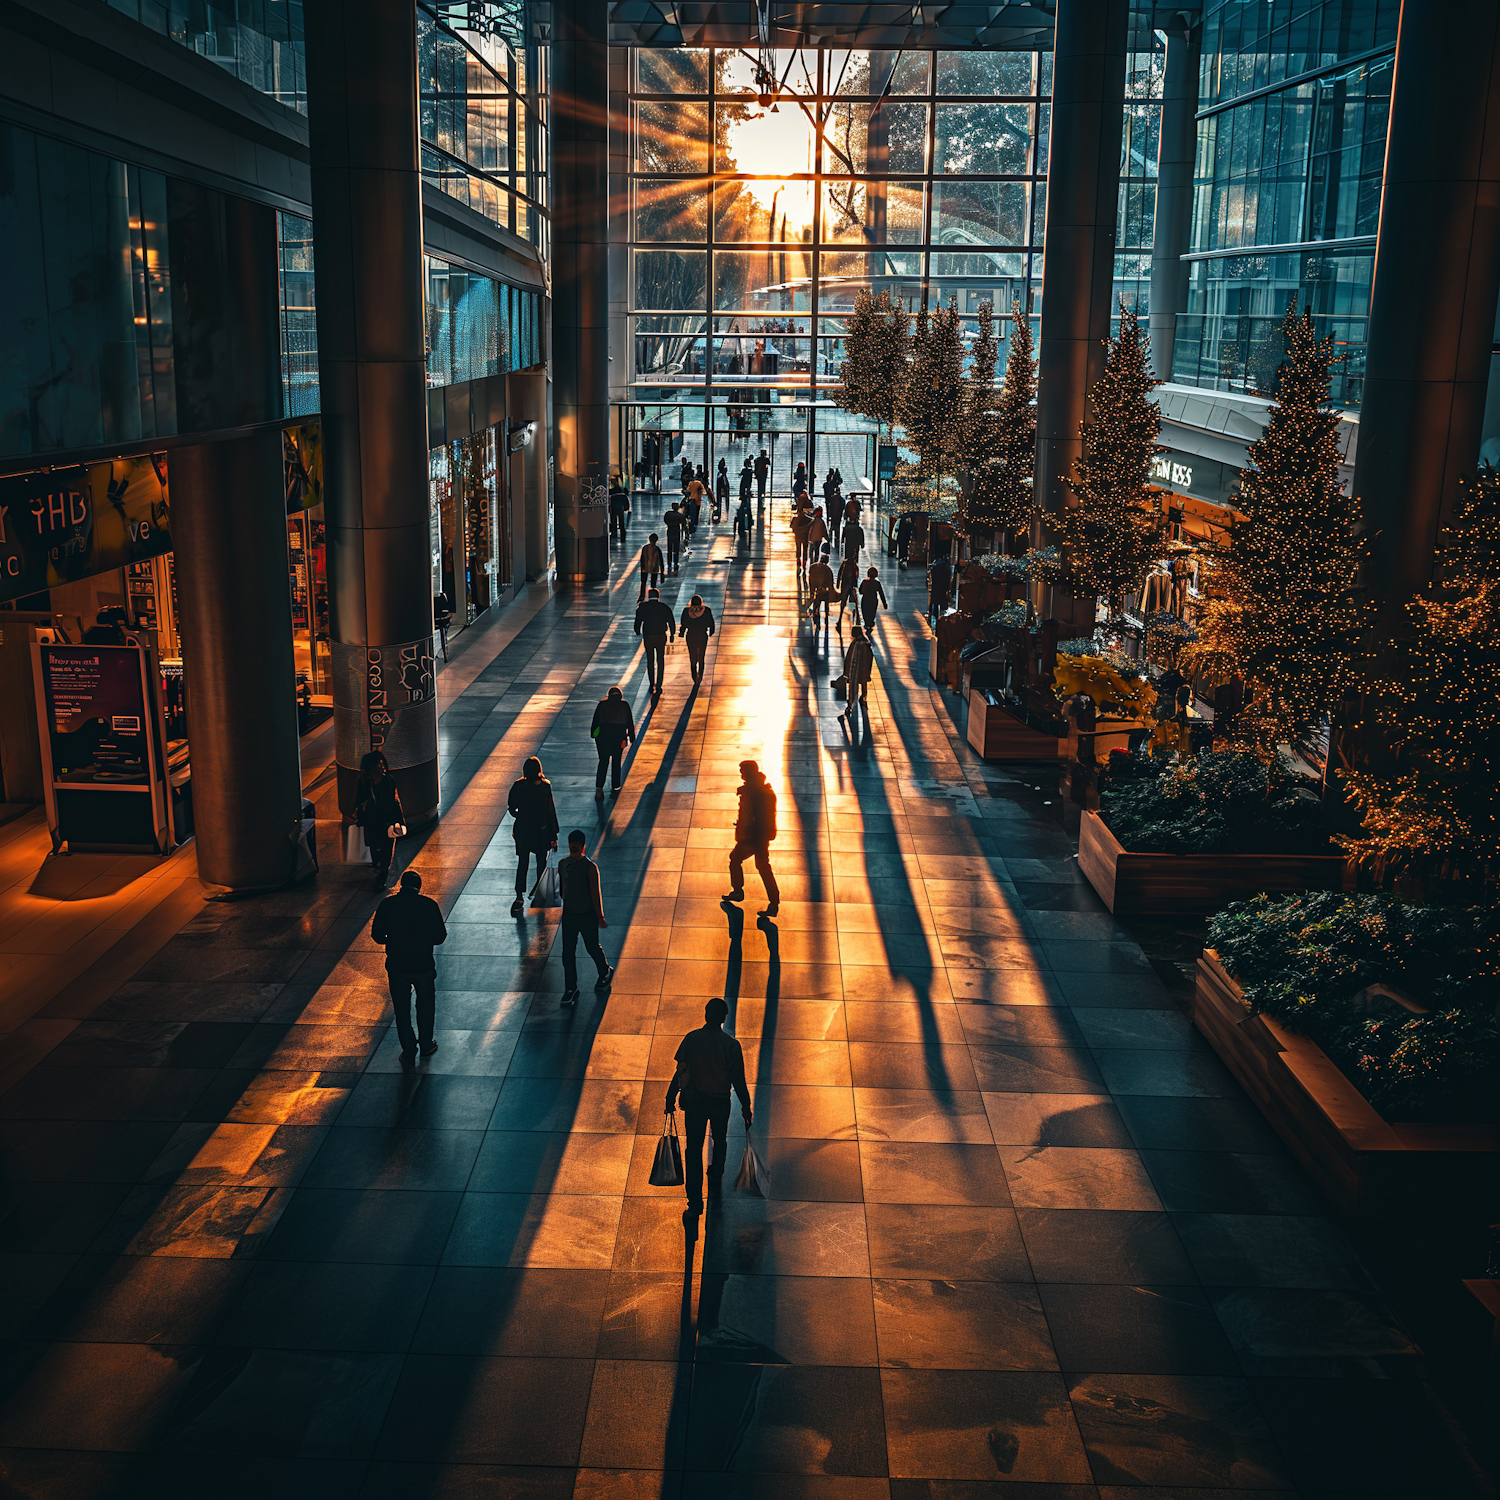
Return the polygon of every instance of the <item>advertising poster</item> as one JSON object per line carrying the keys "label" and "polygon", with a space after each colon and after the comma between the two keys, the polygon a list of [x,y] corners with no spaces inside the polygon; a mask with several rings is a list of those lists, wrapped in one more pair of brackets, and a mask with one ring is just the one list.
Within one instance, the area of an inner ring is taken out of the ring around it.
{"label": "advertising poster", "polygon": [[165,453],[0,478],[0,600],[14,599],[172,551]]}
{"label": "advertising poster", "polygon": [[283,451],[286,512],[290,515],[316,507],[323,502],[323,469],[320,422],[314,421],[283,428]]}
{"label": "advertising poster", "polygon": [[43,644],[40,648],[41,682],[51,752],[52,780],[78,785],[145,785],[148,780],[148,712],[144,697],[140,652],[136,647]]}

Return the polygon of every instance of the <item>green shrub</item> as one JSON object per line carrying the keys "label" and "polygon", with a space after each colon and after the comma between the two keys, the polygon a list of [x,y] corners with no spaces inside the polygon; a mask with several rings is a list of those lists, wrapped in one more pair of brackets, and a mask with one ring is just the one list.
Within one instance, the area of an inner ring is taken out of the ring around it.
{"label": "green shrub", "polygon": [[1128,851],[1156,853],[1285,854],[1336,854],[1322,826],[1318,801],[1301,789],[1288,759],[1279,757],[1268,765],[1247,752],[1209,752],[1157,773],[1133,777],[1111,774],[1109,788],[1101,797],[1101,815],[1112,833]]}
{"label": "green shrub", "polygon": [[[1500,1119],[1500,1027],[1495,1020],[1497,965],[1500,960],[1500,914],[1492,907],[1467,908],[1408,904],[1389,896],[1317,892],[1278,898],[1263,896],[1229,906],[1210,920],[1207,941],[1241,985],[1252,1011],[1265,1012],[1316,1041],[1378,1111],[1392,1120],[1480,1121]],[[1390,984],[1427,1011],[1413,1015],[1393,1006],[1372,1014],[1353,1000],[1368,984]]]}

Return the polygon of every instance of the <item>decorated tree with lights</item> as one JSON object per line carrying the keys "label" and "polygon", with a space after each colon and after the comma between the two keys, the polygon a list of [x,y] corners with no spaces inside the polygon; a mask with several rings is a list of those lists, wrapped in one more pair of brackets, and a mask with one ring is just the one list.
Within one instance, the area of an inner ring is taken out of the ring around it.
{"label": "decorated tree with lights", "polygon": [[1392,673],[1373,683],[1374,718],[1391,752],[1379,767],[1345,772],[1350,791],[1363,816],[1364,836],[1340,840],[1382,882],[1389,878],[1421,892],[1441,883],[1466,887],[1475,895],[1500,883],[1500,474],[1487,465],[1477,480],[1465,485],[1452,526],[1441,537],[1433,583],[1407,604],[1413,634],[1396,643]]}
{"label": "decorated tree with lights", "polygon": [[[967,506],[972,521],[1011,536],[1027,530],[1032,512],[1036,440],[1036,373],[1029,319],[1025,315],[1019,301],[1014,301],[1011,312],[1012,328],[1009,356],[1001,388],[982,415],[975,411],[968,447],[970,454],[982,454],[983,464],[974,469]],[[981,335],[983,339],[988,304],[981,305]]]}
{"label": "decorated tree with lights", "polygon": [[884,289],[874,294],[866,287],[857,293],[854,310],[846,325],[840,388],[836,397],[839,405],[849,412],[869,418],[886,431],[888,441],[892,441],[906,375],[911,338],[911,318],[905,307]]}
{"label": "decorated tree with lights", "polygon": [[1356,649],[1367,615],[1357,580],[1361,554],[1358,501],[1341,491],[1336,436],[1341,417],[1327,405],[1333,340],[1318,338],[1309,312],[1299,317],[1294,304],[1287,311],[1280,330],[1286,353],[1278,372],[1277,395],[1264,436],[1250,447],[1228,540],[1213,550],[1207,602],[1198,626],[1199,640],[1183,651],[1183,664],[1246,683],[1246,708],[1236,719],[1235,738],[1267,756],[1282,744],[1304,742],[1356,682]]}
{"label": "decorated tree with lights", "polygon": [[1125,596],[1142,586],[1148,569],[1161,553],[1164,523],[1153,493],[1147,487],[1162,419],[1150,392],[1160,383],[1151,374],[1135,311],[1122,306],[1119,334],[1110,341],[1106,367],[1090,392],[1091,419],[1082,424],[1083,453],[1063,482],[1077,501],[1049,518],[1062,547],[1058,575],[1072,584],[1075,594],[1105,597],[1115,615],[1122,614]]}
{"label": "decorated tree with lights", "polygon": [[940,490],[943,477],[954,474],[960,465],[966,424],[963,340],[956,302],[929,313],[925,307],[919,312],[911,347],[911,359],[898,408],[898,418],[909,446],[918,451],[920,479]]}

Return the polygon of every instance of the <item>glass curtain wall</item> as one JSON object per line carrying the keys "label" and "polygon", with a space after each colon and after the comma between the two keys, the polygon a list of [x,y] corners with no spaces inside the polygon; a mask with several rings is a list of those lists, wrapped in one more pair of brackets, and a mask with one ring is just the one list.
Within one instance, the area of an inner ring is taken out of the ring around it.
{"label": "glass curtain wall", "polygon": [[1204,19],[1189,311],[1177,321],[1173,380],[1218,389],[1270,396],[1281,357],[1276,328],[1289,303],[1311,310],[1322,334],[1332,336],[1343,361],[1333,369],[1333,401],[1344,406],[1359,405],[1400,0],[1306,0],[1275,6],[1247,6],[1231,0],[1209,0]]}
{"label": "glass curtain wall", "polygon": [[1120,302],[1136,311],[1143,325],[1147,319],[1159,149],[1164,49],[1158,38],[1156,51],[1127,53],[1115,263],[1112,331],[1118,332]]}
{"label": "glass curtain wall", "polygon": [[768,108],[756,100],[754,55],[738,49],[637,49],[630,64],[629,297],[633,400],[629,420],[635,470],[675,471],[684,459],[737,473],[746,456],[767,448],[776,489],[785,490],[795,463],[841,468],[846,486],[874,475],[875,445],[872,426],[835,409],[845,322],[860,288],[885,289],[912,308],[956,302],[971,332],[982,300],[1008,314],[1013,300],[1038,313],[1051,67],[1050,53],[803,50],[776,53],[780,97]]}

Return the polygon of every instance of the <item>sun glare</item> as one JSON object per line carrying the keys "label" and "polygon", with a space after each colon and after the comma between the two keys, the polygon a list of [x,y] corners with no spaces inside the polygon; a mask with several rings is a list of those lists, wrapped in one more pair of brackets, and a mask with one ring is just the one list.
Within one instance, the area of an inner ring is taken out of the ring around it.
{"label": "sun glare", "polygon": [[808,119],[796,105],[783,100],[777,113],[764,112],[748,120],[732,122],[728,127],[727,156],[737,172],[754,174],[760,179],[745,186],[768,215],[774,210],[778,226],[785,215],[788,238],[796,238],[813,221],[814,183],[784,179],[777,173],[814,171],[813,133]]}

